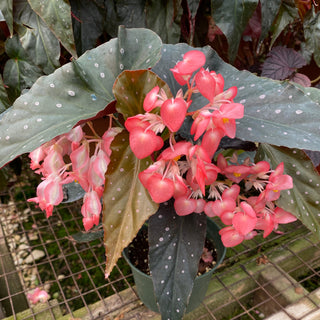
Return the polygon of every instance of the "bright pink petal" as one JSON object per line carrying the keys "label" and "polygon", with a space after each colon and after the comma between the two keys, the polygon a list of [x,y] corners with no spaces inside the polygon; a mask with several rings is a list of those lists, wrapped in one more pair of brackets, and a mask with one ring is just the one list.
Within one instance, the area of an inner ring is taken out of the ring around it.
{"label": "bright pink petal", "polygon": [[174,206],[176,212],[179,216],[183,216],[188,215],[194,212],[196,212],[195,211],[197,207],[197,202],[196,200],[191,198],[189,199],[184,197],[180,197],[180,198],[175,199]]}
{"label": "bright pink petal", "polygon": [[179,61],[176,66],[178,70],[181,74],[191,74],[195,71],[197,70],[205,64],[206,58],[203,52],[196,50],[191,50],[184,54],[183,59],[180,63]]}
{"label": "bright pink petal", "polygon": [[233,247],[239,244],[245,239],[244,235],[241,234],[231,227],[226,227],[229,229],[225,230],[226,228],[221,229],[219,232],[221,236],[221,239],[225,247]]}
{"label": "bright pink petal", "polygon": [[177,132],[180,128],[185,118],[188,106],[185,100],[181,98],[176,98],[174,99],[169,99],[165,101],[162,105],[160,110],[160,114],[164,124],[168,127],[171,132]]}
{"label": "bright pink petal", "polygon": [[205,70],[206,69],[201,68],[199,72],[195,75],[195,80],[197,89],[199,90],[201,94],[211,102],[213,102],[215,95],[215,88],[216,84],[214,78],[210,75],[209,71]]}
{"label": "bright pink petal", "polygon": [[157,203],[161,203],[170,200],[174,193],[174,185],[173,181],[167,178],[162,178],[164,177],[160,174],[158,173],[154,173],[146,182],[146,187],[153,201]]}
{"label": "bright pink petal", "polygon": [[192,146],[191,142],[181,141],[179,142],[178,142],[173,146],[173,150],[171,147],[169,147],[163,151],[162,152],[158,158],[158,160],[162,159],[163,160],[171,160],[181,157],[179,156],[187,155],[189,151],[189,150]]}
{"label": "bright pink petal", "polygon": [[274,219],[270,213],[264,212],[259,216],[259,217],[257,221],[255,229],[262,230],[264,231],[263,237],[266,238],[273,230],[275,226],[275,222]]}
{"label": "bright pink petal", "polygon": [[232,221],[232,223],[234,227],[240,234],[245,235],[252,231],[255,227],[257,221],[257,217],[252,217],[247,214],[244,212],[237,212],[233,218]]}
{"label": "bright pink petal", "polygon": [[232,221],[235,214],[234,212],[228,211],[223,211],[225,212],[221,213],[220,218],[222,222],[226,225],[232,225]]}
{"label": "bright pink petal", "polygon": [[202,213],[204,210],[204,208],[207,202],[204,199],[200,198],[201,199],[196,199],[196,209],[193,211],[196,213]]}
{"label": "bright pink petal", "polygon": [[225,200],[229,198],[235,201],[239,195],[240,191],[240,186],[238,184],[234,184],[229,188],[225,189],[222,194],[222,199]]}
{"label": "bright pink petal", "polygon": [[163,145],[163,141],[161,137],[156,135],[153,131],[149,130],[146,131],[139,127],[135,129],[133,129],[130,133],[129,140],[131,149],[135,155],[138,159],[143,159],[150,155],[155,151],[160,150]]}
{"label": "bright pink petal", "polygon": [[283,224],[290,223],[296,221],[297,219],[294,215],[287,211],[279,207],[277,207],[274,211],[275,219],[276,223]]}
{"label": "bright pink petal", "polygon": [[224,131],[218,128],[214,129],[211,129],[207,131],[204,135],[202,139],[201,145],[206,151],[211,159],[217,150],[221,140],[224,135]]}
{"label": "bright pink petal", "polygon": [[139,127],[145,130],[146,129],[149,127],[150,123],[148,121],[144,121],[142,120],[146,118],[143,115],[139,114],[138,115],[131,117],[127,118],[127,119],[125,122],[125,128],[130,132],[138,127]]}
{"label": "bright pink petal", "polygon": [[155,86],[151,91],[149,91],[145,98],[143,103],[143,107],[146,112],[150,112],[152,110],[156,107],[157,107],[158,96],[159,90],[159,86]]}

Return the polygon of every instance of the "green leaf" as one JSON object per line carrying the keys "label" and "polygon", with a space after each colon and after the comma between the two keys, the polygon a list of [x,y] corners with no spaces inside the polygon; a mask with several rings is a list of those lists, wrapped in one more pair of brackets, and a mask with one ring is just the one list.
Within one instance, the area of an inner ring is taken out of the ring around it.
{"label": "green leaf", "polygon": [[1,113],[10,106],[10,101],[9,101],[7,93],[5,88],[4,85],[2,77],[0,75],[0,113]]}
{"label": "green leaf", "polygon": [[21,45],[17,36],[15,36],[6,40],[6,52],[11,59],[6,62],[3,73],[3,80],[5,84],[8,88],[7,89],[9,99],[13,102],[16,98],[20,96],[22,90],[31,88],[31,87],[38,78],[43,75],[42,71],[36,66],[32,62],[30,58],[25,51]]}
{"label": "green leaf", "polygon": [[64,200],[61,202],[66,203],[74,202],[76,201],[83,198],[85,194],[85,192],[84,190],[79,183],[78,183],[74,181],[73,182],[66,184],[63,185]]}
{"label": "green leaf", "polygon": [[273,33],[271,42],[270,47],[272,47],[274,43],[283,30],[285,29],[287,25],[291,23],[297,18],[299,18],[299,16],[297,8],[296,8],[294,0],[290,0],[288,4],[288,2],[282,2],[279,10],[278,15],[273,25]]}
{"label": "green leaf", "polygon": [[2,13],[6,21],[6,23],[10,32],[11,37],[13,34],[13,0],[1,0],[0,3],[0,10]]}
{"label": "green leaf", "polygon": [[[268,143],[276,145],[283,145],[288,147],[312,150],[316,151],[320,149],[320,137],[319,133],[320,113],[320,109],[318,101],[320,101],[320,90],[316,89],[304,91],[287,82],[282,82],[256,76],[246,71],[239,71],[222,60],[215,51],[208,47],[196,50],[202,50],[206,55],[207,60],[204,67],[222,74],[225,80],[225,89],[235,86],[239,87],[235,101],[244,104],[245,109],[245,113],[243,118],[237,122],[237,129],[236,136],[242,140]],[[152,70],[168,83],[173,95],[175,95],[180,87],[175,80],[169,69],[174,67],[175,63],[180,60],[183,54],[188,51],[195,49],[185,44],[180,44],[176,45],[163,45],[162,57],[160,61]],[[196,110],[207,104],[208,100],[199,95],[194,95],[192,98],[191,110]],[[192,121],[186,121],[183,133],[189,132]]]}
{"label": "green leaf", "polygon": [[320,12],[315,13],[314,7],[311,8],[313,9],[309,11],[305,18],[303,23],[304,29],[304,35],[306,42],[306,50],[312,53],[313,53],[313,55],[314,59],[318,66],[320,66]]}
{"label": "green leaf", "polygon": [[206,215],[194,213],[186,216],[176,216],[172,201],[165,204],[161,204],[157,213],[149,219],[148,237],[149,241],[149,261],[155,292],[163,319],[170,319],[175,320],[182,319],[189,301],[193,287],[193,283],[198,271],[198,267],[201,255],[204,247],[206,232]]}
{"label": "green leaf", "polygon": [[164,43],[175,43],[179,42],[181,30],[180,23],[183,9],[180,3],[182,1],[167,1],[151,0],[147,2],[146,9],[146,26],[156,32],[161,38]]}
{"label": "green leaf", "polygon": [[15,9],[14,14],[15,22],[19,22],[20,26],[17,28],[21,44],[33,64],[37,66],[46,74],[52,73],[56,68],[60,66],[59,60],[60,56],[60,45],[57,39],[47,26],[35,12],[31,8],[26,0],[15,3]]}
{"label": "green leaf", "polygon": [[129,1],[125,0],[118,0],[116,1],[105,1],[107,15],[106,20],[107,22],[105,26],[107,33],[114,37],[116,36],[118,28],[121,24],[129,28],[141,28],[146,27],[145,22],[145,10],[146,0],[133,0]]}
{"label": "green leaf", "polygon": [[319,237],[320,237],[320,207],[319,203],[320,181],[320,177],[314,168],[312,162],[303,151],[296,149],[290,149],[281,147],[277,147],[266,144],[261,144],[257,153],[257,158],[260,160],[264,159],[270,162],[274,170],[279,163],[284,162],[285,170],[285,174],[288,174],[292,177],[294,188],[283,192],[282,191],[280,199],[276,202],[278,206],[292,213],[307,227]]}
{"label": "green leaf", "polygon": [[78,57],[75,48],[72,26],[71,15],[71,10],[70,6],[68,2],[63,0],[48,1],[44,4],[42,1],[36,0],[28,0],[31,7],[43,20],[66,49],[73,57]]}
{"label": "green leaf", "polygon": [[120,28],[118,37],[86,53],[72,63],[67,64],[58,69],[53,74],[39,78],[29,91],[16,100],[13,106],[4,113],[0,121],[0,167],[20,154],[32,151],[43,143],[50,140],[56,136],[69,131],[73,126],[81,120],[93,117],[113,100],[112,88],[116,78],[123,69],[144,69],[151,68],[160,58],[161,39],[150,30],[142,29],[128,29]]}
{"label": "green leaf", "polygon": [[117,135],[111,145],[112,152],[111,159],[106,175],[105,188],[103,196],[103,224],[105,233],[104,244],[105,242],[107,260],[106,265],[106,276],[109,275],[125,247],[128,246],[146,220],[157,211],[158,205],[152,201],[147,191],[140,182],[138,178],[138,174],[149,166],[152,160],[149,157],[142,160],[137,159],[130,149],[129,142],[129,136],[127,131],[124,131]]}
{"label": "green leaf", "polygon": [[116,107],[118,112],[122,113],[125,119],[131,116],[134,116],[138,114],[143,114],[146,112],[143,108],[143,102],[147,93],[156,86],[158,86],[164,90],[169,98],[173,97],[167,84],[154,73],[148,70],[138,70],[136,71],[125,71],[119,75],[115,83],[113,91],[117,101],[117,105]]}
{"label": "green leaf", "polygon": [[282,1],[280,0],[271,0],[273,1],[267,0],[261,0],[261,33],[260,37],[259,42],[261,42],[266,38],[277,15]]}
{"label": "green leaf", "polygon": [[218,26],[225,35],[227,39],[229,46],[228,52],[230,61],[234,61],[237,54],[239,45],[242,35],[242,34],[246,27],[249,20],[252,16],[256,8],[259,1],[257,0],[228,1],[220,0],[211,0],[212,16],[214,20]]}
{"label": "green leaf", "polygon": [[89,0],[70,0],[71,8],[73,15],[75,18],[72,20],[74,33],[75,43],[78,55],[82,54],[87,50],[94,48],[96,46],[97,40],[103,32],[104,28],[104,24],[106,20],[106,9],[95,1]]}

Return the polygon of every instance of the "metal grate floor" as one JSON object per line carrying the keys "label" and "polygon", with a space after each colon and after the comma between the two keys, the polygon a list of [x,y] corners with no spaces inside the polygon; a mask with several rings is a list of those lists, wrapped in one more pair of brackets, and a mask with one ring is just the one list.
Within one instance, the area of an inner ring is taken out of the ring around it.
{"label": "metal grate floor", "polygon": [[[81,203],[65,204],[60,205],[49,219],[31,203],[25,201],[34,195],[34,180],[24,177],[26,182],[14,181],[8,190],[0,195],[0,319],[130,319],[160,319],[159,315],[147,310],[142,304],[135,293],[133,280],[130,269],[121,258],[108,280],[104,279],[105,254],[101,237],[90,242],[80,243],[75,241],[73,235],[83,230],[80,211]],[[185,316],[185,319],[204,319],[229,320],[266,319],[270,320],[295,319],[313,320],[320,319],[320,250],[320,242],[303,226],[298,222],[281,228],[282,234],[274,234],[262,242],[262,238],[256,238],[228,251],[225,261],[212,278],[206,298],[202,305],[193,312]],[[49,301],[33,305],[26,296],[37,287],[46,291],[51,295]]]}

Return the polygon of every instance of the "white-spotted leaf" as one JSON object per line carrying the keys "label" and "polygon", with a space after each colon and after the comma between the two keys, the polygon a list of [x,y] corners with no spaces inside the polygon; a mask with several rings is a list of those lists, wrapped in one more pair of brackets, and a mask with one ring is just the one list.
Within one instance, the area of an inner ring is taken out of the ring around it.
{"label": "white-spotted leaf", "polygon": [[111,145],[112,152],[111,159],[106,175],[105,188],[103,196],[103,219],[102,221],[105,233],[104,241],[106,249],[106,277],[110,274],[125,247],[128,246],[146,220],[157,211],[158,205],[152,201],[147,191],[140,182],[137,175],[151,164],[151,160],[149,157],[142,160],[137,159],[130,149],[129,142],[129,136],[126,130],[117,135]]}
{"label": "white-spotted leaf", "polygon": [[29,91],[18,98],[12,107],[2,114],[0,120],[0,167],[19,155],[33,150],[45,142],[60,134],[67,132],[77,123],[81,120],[91,118],[106,107],[114,98],[112,88],[116,78],[121,72],[123,68],[130,70],[135,69],[146,69],[154,65],[160,58],[161,39],[150,30],[142,29],[127,29],[120,27],[119,37],[87,52],[78,59],[56,70],[53,74],[39,78]]}
{"label": "white-spotted leaf", "polygon": [[[313,88],[302,89],[286,81],[282,82],[256,76],[247,71],[240,71],[223,61],[211,47],[195,48],[204,52],[206,56],[206,63],[204,67],[223,75],[225,82],[225,90],[235,85],[238,89],[235,101],[244,105],[244,117],[237,122],[236,136],[242,140],[267,143],[295,148],[306,149],[315,151],[320,150],[320,108],[319,104],[320,98],[320,90]],[[195,49],[185,44],[163,45],[161,60],[152,70],[168,83],[174,96],[180,87],[174,78],[169,68],[173,68],[176,62],[182,60],[183,53]],[[199,95],[193,95],[190,110],[196,110],[207,104],[208,100]],[[189,132],[191,123],[186,121],[182,132],[185,136]]]}
{"label": "white-spotted leaf", "polygon": [[283,173],[288,174],[293,178],[293,189],[282,191],[280,199],[277,201],[277,205],[295,215],[300,221],[320,238],[320,201],[319,197],[320,189],[320,177],[318,173],[315,169],[311,161],[302,150],[277,147],[262,143],[257,152],[257,159],[262,160],[268,160],[274,170],[279,163],[284,162],[285,169]]}

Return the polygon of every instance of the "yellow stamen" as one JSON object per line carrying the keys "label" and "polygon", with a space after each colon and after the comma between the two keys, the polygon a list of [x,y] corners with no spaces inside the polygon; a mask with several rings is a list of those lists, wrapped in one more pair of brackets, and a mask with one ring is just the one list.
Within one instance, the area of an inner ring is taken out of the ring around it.
{"label": "yellow stamen", "polygon": [[178,157],[173,158],[174,161],[178,161],[181,157],[181,155],[176,156]]}
{"label": "yellow stamen", "polygon": [[223,118],[222,121],[223,119],[223,123],[229,123],[229,119],[227,118]]}
{"label": "yellow stamen", "polygon": [[238,178],[239,177],[241,176],[241,173],[234,172],[233,175]]}

